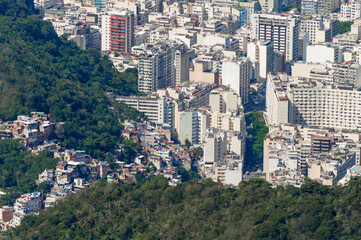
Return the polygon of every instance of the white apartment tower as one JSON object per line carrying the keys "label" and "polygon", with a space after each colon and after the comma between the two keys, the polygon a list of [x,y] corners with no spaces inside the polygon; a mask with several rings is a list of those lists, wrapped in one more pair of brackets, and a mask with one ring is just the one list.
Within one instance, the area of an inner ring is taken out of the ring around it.
{"label": "white apartment tower", "polygon": [[241,105],[241,100],[239,96],[232,90],[213,90],[209,97],[209,106],[211,107],[210,118],[210,127],[220,129],[226,131],[233,131],[240,132],[243,136],[246,132],[245,119],[243,112],[243,108]]}
{"label": "white apartment tower", "polygon": [[266,42],[273,42],[274,51],[279,51],[285,53],[286,57],[286,61],[298,60],[299,44],[299,28],[300,20],[295,16],[284,16],[272,14],[254,14],[251,19],[252,29],[252,38]]}
{"label": "white apartment tower", "polygon": [[267,42],[255,41],[257,42],[252,42],[248,43],[247,48],[247,55],[250,59],[252,61],[257,61],[259,64],[259,77],[263,79],[267,79],[267,73],[272,71],[273,69],[273,56],[274,54],[273,49],[273,45],[271,41]]}
{"label": "white apartment tower", "polygon": [[357,0],[355,0],[345,3],[342,4],[340,10],[341,18],[340,20],[344,22],[347,21],[352,21],[361,17],[361,1]]}
{"label": "white apartment tower", "polygon": [[236,92],[241,98],[243,105],[247,104],[249,100],[249,95],[250,79],[252,75],[252,65],[251,61],[247,58],[243,58],[238,60],[227,60],[222,63],[222,85],[228,86]]}
{"label": "white apartment tower", "polygon": [[334,84],[329,84],[305,78],[289,77],[280,74],[275,76],[270,74],[268,79],[266,100],[267,114],[267,125],[277,125],[281,123],[286,123],[299,124],[307,126],[324,127],[357,131],[361,131],[361,116],[359,115],[361,111],[361,92],[351,86],[341,86]]}
{"label": "white apartment tower", "polygon": [[102,14],[101,35],[101,51],[112,51],[124,53],[130,53],[132,48],[135,44],[135,34],[134,36],[135,28],[135,17],[134,13],[126,9],[118,9],[118,10],[106,12],[107,13]]}
{"label": "white apartment tower", "polygon": [[203,142],[205,137],[206,131],[209,127],[209,115],[206,113],[200,112],[196,110],[189,110],[191,111],[180,112],[179,115],[179,129],[178,133],[179,139],[182,144],[185,144],[185,140],[189,140],[192,144],[198,144]]}
{"label": "white apartment tower", "polygon": [[309,35],[309,41],[313,43],[324,42],[330,42],[333,37],[337,35],[337,20],[329,17],[320,17],[322,16],[314,17],[308,16],[304,16],[301,18],[300,27],[300,34],[307,32]]}
{"label": "white apartment tower", "polygon": [[290,104],[294,107],[290,108],[289,119],[290,123],[300,124],[310,126],[330,127],[340,129],[357,130],[361,130],[361,116],[357,114],[361,112],[361,95],[358,91],[338,89],[326,88],[322,88],[322,86],[315,88],[313,84],[306,86],[298,85],[294,85],[289,91]]}
{"label": "white apartment tower", "polygon": [[163,45],[159,48],[157,48],[157,51],[149,52],[142,54],[138,55],[138,90],[142,92],[148,93],[152,92],[169,87],[175,87],[175,68],[174,64],[175,50],[174,46],[168,45]]}
{"label": "white apartment tower", "polygon": [[288,123],[288,114],[289,102],[287,97],[287,93],[283,90],[283,86],[281,77],[288,77],[283,75],[274,77],[269,72],[266,84],[266,109],[265,118],[267,125],[278,125],[284,123]]}
{"label": "white apartment tower", "polygon": [[204,161],[206,166],[213,166],[213,164],[219,162],[223,161],[225,156],[227,153],[227,133],[224,131],[220,131],[215,129],[212,129],[208,130],[205,136],[204,153]]}

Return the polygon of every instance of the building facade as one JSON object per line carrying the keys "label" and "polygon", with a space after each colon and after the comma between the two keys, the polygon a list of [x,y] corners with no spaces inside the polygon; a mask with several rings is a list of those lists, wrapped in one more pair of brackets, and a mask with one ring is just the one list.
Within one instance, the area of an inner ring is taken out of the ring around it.
{"label": "building facade", "polygon": [[259,76],[262,80],[267,78],[267,74],[268,72],[272,72],[273,68],[273,58],[274,54],[273,49],[273,44],[271,41],[267,42],[256,41],[258,42],[254,42],[248,43],[247,50],[247,56],[249,57],[251,61],[257,61],[259,64]]}
{"label": "building facade", "polygon": [[274,51],[279,51],[285,53],[287,61],[298,60],[299,36],[299,30],[300,20],[295,16],[284,16],[272,14],[254,14],[251,19],[252,27],[252,38],[266,42],[272,41],[273,43]]}
{"label": "building facade", "polygon": [[204,140],[205,135],[206,131],[209,127],[210,122],[210,118],[208,114],[195,110],[189,110],[191,111],[187,111],[179,113],[179,128],[178,133],[179,139],[182,144],[185,144],[186,139],[187,140],[193,144],[199,144],[203,142]]}
{"label": "building facade", "polygon": [[175,80],[175,48],[173,45],[165,44],[161,44],[157,46],[150,51],[144,50],[143,48],[144,52],[138,55],[138,90],[142,92],[148,93],[152,92],[169,87],[174,88],[176,83]]}
{"label": "building facade", "polygon": [[[351,86],[330,84],[309,79],[303,78],[295,78],[284,76],[269,74],[267,89],[267,114],[267,125],[276,125],[282,123],[292,123],[307,126],[326,127],[338,129],[343,129],[357,131],[361,131],[361,92]],[[282,95],[283,101],[280,101],[279,95]],[[282,115],[278,112],[282,109]],[[288,108],[285,107],[288,103]]]}
{"label": "building facade", "polygon": [[205,165],[208,165],[213,166],[214,163],[222,161],[227,153],[227,133],[223,131],[219,131],[215,129],[211,129],[206,133],[205,137],[204,152],[204,159]]}
{"label": "building facade", "polygon": [[107,12],[102,15],[102,22],[101,26],[102,32],[101,39],[102,43],[101,48],[102,51],[113,51],[121,53],[130,53],[132,48],[135,44],[135,34],[134,36],[136,20],[134,13],[128,10],[124,9],[120,9],[116,11],[111,11]]}
{"label": "building facade", "polygon": [[247,58],[243,58],[238,60],[227,60],[222,63],[222,85],[228,86],[232,89],[241,97],[242,101],[242,105],[246,105],[249,101],[249,91],[250,81],[252,74],[252,65],[251,61]]}
{"label": "building facade", "polygon": [[195,52],[196,51],[192,50],[179,49],[175,51],[175,80],[176,86],[178,86],[185,82],[189,82],[189,70],[192,63],[192,60],[195,56]]}
{"label": "building facade", "polygon": [[301,13],[305,15],[313,15],[318,13],[318,0],[302,0],[301,3]]}
{"label": "building facade", "polygon": [[124,103],[133,108],[144,114],[150,121],[156,122],[164,124],[168,124],[173,128],[174,122],[174,104],[171,98],[161,97],[152,96],[154,97],[132,96],[119,96],[115,97],[116,101]]}
{"label": "building facade", "polygon": [[361,1],[355,0],[345,3],[343,3],[340,8],[340,13],[341,15],[340,20],[344,22],[348,21],[352,21],[361,17]]}

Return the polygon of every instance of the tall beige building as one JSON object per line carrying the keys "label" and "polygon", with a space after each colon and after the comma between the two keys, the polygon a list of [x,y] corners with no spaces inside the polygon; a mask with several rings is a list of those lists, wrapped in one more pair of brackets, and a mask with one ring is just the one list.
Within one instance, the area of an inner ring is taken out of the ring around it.
{"label": "tall beige building", "polygon": [[220,90],[214,90],[210,93],[209,98],[209,106],[211,107],[211,111],[222,113],[225,113],[239,110],[239,109],[241,105],[241,100],[238,95],[234,91],[224,90],[218,89]]}
{"label": "tall beige building", "polygon": [[222,161],[227,153],[227,133],[224,131],[220,131],[216,129],[211,129],[206,133],[205,137],[204,154],[204,159],[205,165],[208,165],[213,166],[214,163]]}
{"label": "tall beige building", "polygon": [[259,64],[259,77],[264,80],[267,78],[267,74],[268,72],[272,72],[273,68],[273,58],[274,54],[273,49],[273,44],[270,40],[269,42],[255,41],[256,42],[252,42],[248,43],[247,50],[247,56],[249,57],[251,61],[257,61]]}
{"label": "tall beige building", "polygon": [[252,65],[251,61],[247,58],[243,58],[238,60],[227,60],[222,63],[222,85],[228,86],[236,92],[240,96],[242,101],[242,105],[246,105],[249,101],[249,93],[250,81],[252,74]]}
{"label": "tall beige building", "polygon": [[193,144],[198,144],[203,142],[205,137],[206,131],[209,127],[209,123],[210,119],[209,115],[206,113],[200,112],[196,110],[191,110],[187,111],[181,112],[179,114],[179,126],[178,133],[179,139],[182,144],[185,144],[186,140],[190,141]]}
{"label": "tall beige building", "polygon": [[190,80],[189,75],[189,70],[192,63],[192,60],[195,56],[195,50],[177,49],[175,52],[175,78],[176,86],[178,86],[185,82],[187,82]]}

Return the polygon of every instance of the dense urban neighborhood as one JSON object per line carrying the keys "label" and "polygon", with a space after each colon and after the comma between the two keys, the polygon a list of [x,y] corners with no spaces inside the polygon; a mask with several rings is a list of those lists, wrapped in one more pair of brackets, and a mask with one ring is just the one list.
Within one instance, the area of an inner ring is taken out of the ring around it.
{"label": "dense urban neighborhood", "polygon": [[147,0],[0,0],[0,239],[316,239],[357,239],[359,235],[361,166],[361,0],[203,0],[191,1]]}

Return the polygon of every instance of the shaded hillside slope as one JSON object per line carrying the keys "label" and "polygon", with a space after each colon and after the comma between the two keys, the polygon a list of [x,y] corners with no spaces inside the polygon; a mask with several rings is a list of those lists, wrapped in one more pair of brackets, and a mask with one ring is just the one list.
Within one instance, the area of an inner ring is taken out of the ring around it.
{"label": "shaded hillside slope", "polygon": [[97,157],[104,156],[104,152],[111,151],[119,141],[120,126],[117,118],[109,111],[104,91],[112,91],[117,94],[129,95],[137,93],[137,82],[136,73],[132,72],[124,73],[118,73],[109,60],[101,58],[99,53],[92,51],[82,51],[75,44],[59,38],[53,29],[51,23],[39,20],[36,15],[31,15],[33,12],[30,1],[20,1],[0,0],[0,120],[12,120],[19,114],[27,114],[31,111],[42,111],[48,113],[58,122],[65,122],[64,128],[58,132],[58,137],[67,148],[83,149]]}
{"label": "shaded hillside slope", "polygon": [[153,180],[142,183],[113,184],[99,183],[68,198],[37,216],[26,219],[23,225],[7,235],[3,239],[139,239],[355,239],[359,238],[361,231],[361,179],[354,179],[345,187],[329,188],[308,180],[300,189],[293,187],[271,189],[268,183],[259,179],[243,182],[236,188],[232,188],[210,181],[203,183],[188,182],[175,187],[168,186],[167,180]]}

